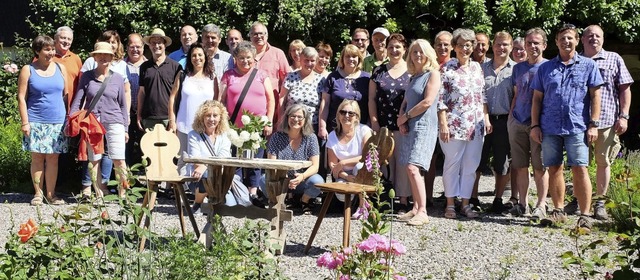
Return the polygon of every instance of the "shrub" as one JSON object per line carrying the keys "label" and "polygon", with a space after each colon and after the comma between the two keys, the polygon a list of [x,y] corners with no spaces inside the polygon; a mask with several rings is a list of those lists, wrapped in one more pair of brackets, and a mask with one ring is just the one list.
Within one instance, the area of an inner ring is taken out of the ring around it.
{"label": "shrub", "polygon": [[[141,227],[135,223],[142,214],[149,214],[147,209],[135,204],[141,197],[146,188],[133,188],[127,192],[127,198],[121,201],[114,195],[105,196],[105,201],[119,201],[120,208],[117,213],[97,204],[79,204],[69,213],[54,212],[55,222],[46,222],[29,220],[20,225],[20,230],[12,229],[17,234],[11,235],[4,247],[7,253],[0,255],[0,279],[184,279],[282,279],[277,262],[274,258],[267,256],[268,224],[247,221],[243,226],[227,231],[221,225],[217,216],[213,228],[214,244],[208,249],[193,240],[193,236],[183,239],[175,236],[176,232],[164,237]],[[140,236],[147,236],[149,241],[148,249],[142,252],[138,250]]]}
{"label": "shrub", "polygon": [[31,159],[29,153],[22,150],[22,133],[20,129],[20,122],[13,120],[5,122],[0,122],[0,190],[5,191],[30,190],[29,186],[31,182],[30,173],[30,165]]}
{"label": "shrub", "polygon": [[640,213],[640,179],[637,175],[640,171],[640,152],[630,152],[627,156],[626,160],[622,159],[615,160],[612,164],[611,169],[611,181],[608,193],[611,202],[609,204],[607,208],[618,232],[625,232],[638,226],[632,217],[637,217]]}

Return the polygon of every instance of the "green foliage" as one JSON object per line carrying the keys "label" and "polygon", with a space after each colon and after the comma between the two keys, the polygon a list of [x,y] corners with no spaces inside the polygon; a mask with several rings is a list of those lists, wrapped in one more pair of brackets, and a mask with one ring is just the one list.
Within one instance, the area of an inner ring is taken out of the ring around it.
{"label": "green foliage", "polygon": [[[13,73],[0,69],[0,104],[3,104],[0,107],[0,122],[15,121],[19,120],[18,108],[17,95],[17,85],[18,73]],[[9,60],[8,56],[5,55],[4,59],[0,63],[2,65],[13,63],[15,62]]]}
{"label": "green foliage", "polygon": [[[104,197],[105,202],[116,201],[121,205],[117,213],[110,212],[99,204],[77,204],[69,214],[54,212],[55,222],[38,222],[34,230],[28,230],[27,223],[21,225],[19,234],[32,233],[27,239],[12,234],[4,247],[7,253],[0,255],[0,279],[180,279],[188,275],[190,279],[283,279],[275,259],[266,255],[268,243],[268,225],[246,222],[243,226],[227,232],[220,226],[214,226],[213,237],[215,242],[209,250],[193,240],[193,235],[185,239],[175,237],[175,232],[170,237],[162,237],[137,225],[136,221],[143,215],[148,215],[150,211],[134,203],[142,197],[147,188],[135,188],[127,192],[127,198],[123,200],[114,195]],[[138,248],[141,236],[147,236],[150,244],[148,250],[139,253]],[[216,216],[216,223],[220,225],[220,218]]]}
{"label": "green foliage", "polygon": [[25,187],[26,184],[31,182],[30,175],[30,165],[31,159],[29,153],[22,150],[22,135],[20,122],[15,120],[10,120],[6,122],[0,122],[0,188],[4,191],[15,191]]}

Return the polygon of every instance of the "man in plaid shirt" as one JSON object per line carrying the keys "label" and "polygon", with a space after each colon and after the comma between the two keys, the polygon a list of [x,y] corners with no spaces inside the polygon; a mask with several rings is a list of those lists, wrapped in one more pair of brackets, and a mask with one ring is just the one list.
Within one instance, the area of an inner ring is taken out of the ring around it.
{"label": "man in plaid shirt", "polygon": [[[584,48],[583,56],[589,57],[595,61],[605,82],[601,88],[601,111],[599,120],[598,137],[594,144],[595,156],[597,167],[596,180],[598,197],[606,194],[610,179],[611,149],[619,144],[618,135],[624,134],[627,129],[629,117],[629,109],[631,101],[631,93],[630,88],[633,80],[621,56],[614,52],[605,51],[602,47],[604,42],[603,31],[597,24],[586,27],[581,38]],[[594,207],[594,218],[603,220],[608,218],[604,205],[604,200],[597,200]]]}

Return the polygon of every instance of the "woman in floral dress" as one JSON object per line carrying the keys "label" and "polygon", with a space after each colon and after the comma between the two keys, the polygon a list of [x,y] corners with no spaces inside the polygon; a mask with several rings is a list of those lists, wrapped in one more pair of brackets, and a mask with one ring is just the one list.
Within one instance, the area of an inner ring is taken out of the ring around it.
{"label": "woman in floral dress", "polygon": [[444,217],[453,219],[457,217],[454,206],[454,198],[459,195],[462,199],[462,206],[460,214],[469,218],[475,218],[480,215],[473,210],[469,202],[472,193],[476,170],[480,161],[484,137],[485,133],[491,133],[491,126],[488,117],[484,92],[484,76],[480,64],[471,60],[471,56],[476,42],[474,32],[467,29],[456,29],[453,34],[452,44],[457,57],[442,65],[442,89],[438,105],[438,114],[440,134],[440,144],[445,155],[443,170],[443,181],[447,205]]}

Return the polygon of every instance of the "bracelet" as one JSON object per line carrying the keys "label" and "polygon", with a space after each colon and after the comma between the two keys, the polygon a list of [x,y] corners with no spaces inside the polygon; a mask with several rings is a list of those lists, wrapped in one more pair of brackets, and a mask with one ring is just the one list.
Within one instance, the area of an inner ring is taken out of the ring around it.
{"label": "bracelet", "polygon": [[409,110],[405,112],[405,116],[407,119],[411,119],[411,117],[409,113]]}
{"label": "bracelet", "polygon": [[28,124],[30,123],[26,123],[22,124],[22,126],[30,125]]}
{"label": "bracelet", "polygon": [[531,128],[529,129],[540,128],[540,125],[534,125],[530,127]]}

